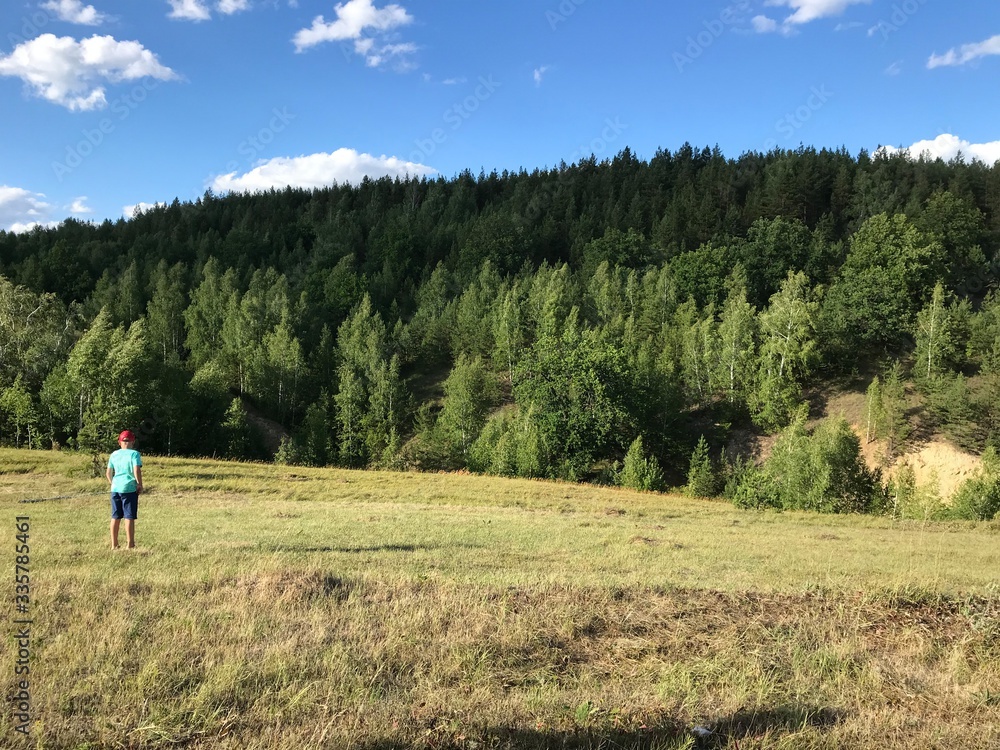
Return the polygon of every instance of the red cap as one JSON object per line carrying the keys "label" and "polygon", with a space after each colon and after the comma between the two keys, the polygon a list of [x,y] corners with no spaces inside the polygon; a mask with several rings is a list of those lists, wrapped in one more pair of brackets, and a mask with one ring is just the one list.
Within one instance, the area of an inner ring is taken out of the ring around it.
{"label": "red cap", "polygon": [[135,442],[135,435],[131,431],[126,429],[120,433],[119,438],[119,442],[127,441],[131,442]]}

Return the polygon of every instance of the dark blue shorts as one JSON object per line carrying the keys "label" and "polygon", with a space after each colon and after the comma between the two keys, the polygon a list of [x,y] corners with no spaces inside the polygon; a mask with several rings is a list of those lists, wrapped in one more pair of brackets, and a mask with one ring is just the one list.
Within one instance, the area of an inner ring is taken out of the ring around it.
{"label": "dark blue shorts", "polygon": [[111,519],[137,519],[138,501],[138,492],[111,492]]}

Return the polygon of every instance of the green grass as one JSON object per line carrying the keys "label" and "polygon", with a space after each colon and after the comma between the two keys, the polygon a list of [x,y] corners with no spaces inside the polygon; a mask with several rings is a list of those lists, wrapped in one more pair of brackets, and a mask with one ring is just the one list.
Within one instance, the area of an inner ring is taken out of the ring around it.
{"label": "green grass", "polygon": [[[87,455],[0,450],[0,498],[13,544],[15,515],[31,516],[34,745],[43,748],[558,747],[867,748],[996,747],[1000,741],[1000,612],[998,523],[915,523],[876,518],[740,512],[722,503],[604,488],[459,475],[342,471],[147,457],[135,552],[107,550],[107,497]],[[0,685],[13,690],[12,656],[0,657]],[[18,501],[89,492],[101,494],[25,504]],[[700,724],[713,732],[699,741],[690,731]]]}

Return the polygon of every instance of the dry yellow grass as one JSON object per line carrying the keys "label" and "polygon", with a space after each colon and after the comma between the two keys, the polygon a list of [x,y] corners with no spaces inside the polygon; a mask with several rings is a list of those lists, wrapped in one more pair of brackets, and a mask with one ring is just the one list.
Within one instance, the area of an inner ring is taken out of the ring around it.
{"label": "dry yellow grass", "polygon": [[[552,747],[870,748],[995,747],[1000,743],[1000,593],[996,588],[1000,524],[922,524],[869,518],[741,513],[724,504],[556,483],[499,480],[474,476],[352,472],[146,457],[147,495],[141,500],[137,553],[107,551],[106,499],[85,455],[0,451],[0,499],[12,537],[14,516],[31,517],[33,748],[415,748]],[[0,665],[5,694],[13,689],[13,656],[4,652]],[[82,493],[102,494],[27,504],[18,500]],[[8,710],[2,741],[17,747]],[[701,740],[691,731],[698,725],[712,731]]]}

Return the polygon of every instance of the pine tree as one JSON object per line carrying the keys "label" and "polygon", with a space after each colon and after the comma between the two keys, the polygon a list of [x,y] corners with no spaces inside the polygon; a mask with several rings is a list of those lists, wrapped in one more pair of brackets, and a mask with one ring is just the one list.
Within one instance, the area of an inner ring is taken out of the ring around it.
{"label": "pine tree", "polygon": [[703,434],[699,440],[691,456],[687,480],[684,491],[688,496],[705,498],[715,496],[717,489],[717,483],[709,452],[708,445]]}

